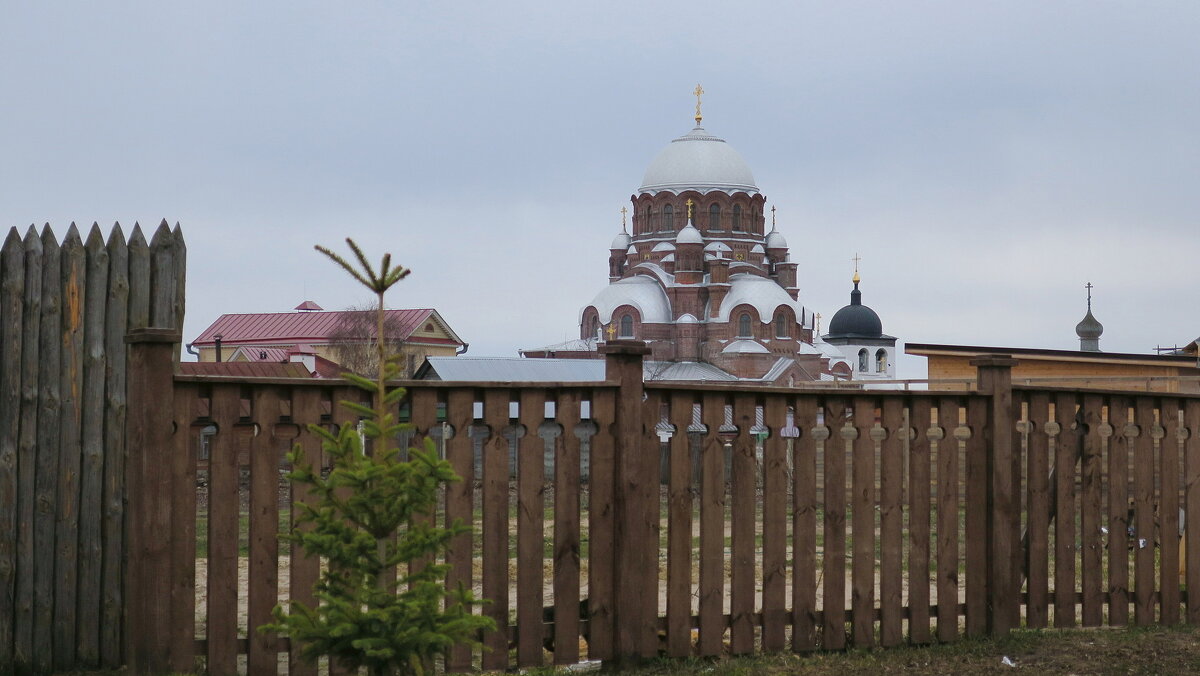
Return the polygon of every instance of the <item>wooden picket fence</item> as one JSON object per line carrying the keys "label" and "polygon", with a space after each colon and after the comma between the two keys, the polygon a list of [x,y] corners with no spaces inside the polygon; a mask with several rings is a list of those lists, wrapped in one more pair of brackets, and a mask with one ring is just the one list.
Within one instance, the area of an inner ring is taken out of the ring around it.
{"label": "wooden picket fence", "polygon": [[42,672],[80,667],[118,666],[123,663],[124,566],[128,553],[124,533],[125,506],[126,334],[149,325],[178,328],[182,325],[185,245],[178,227],[173,232],[163,221],[149,244],[136,224],[127,242],[118,224],[106,240],[95,224],[84,241],[74,224],[60,243],[48,225],[39,232],[32,225],[24,236],[11,229],[0,251],[0,674],[15,669]]}
{"label": "wooden picket fence", "polygon": [[[475,528],[451,547],[449,584],[473,587],[492,602],[482,608],[502,629],[482,635],[483,650],[456,649],[444,657],[446,670],[500,669],[600,659],[820,650],[954,641],[965,635],[1002,634],[1012,627],[1127,625],[1156,623],[1196,622],[1200,611],[1183,589],[1200,583],[1200,565],[1189,566],[1181,584],[1177,514],[1200,519],[1200,397],[1010,386],[1011,360],[981,360],[977,392],[817,392],[794,389],[642,384],[639,347],[613,341],[605,383],[544,384],[411,382],[401,411],[416,427],[410,442],[429,435],[464,479],[447,489],[438,519],[461,519]],[[154,531],[173,535],[130,588],[160,613],[140,626],[147,671],[192,668],[200,656],[210,673],[316,673],[317,666],[302,664],[288,638],[256,632],[277,602],[308,600],[320,563],[278,543],[282,511],[306,496],[279,494],[282,455],[297,442],[321,457],[307,424],[353,424],[337,401],[362,396],[338,382],[174,377],[173,405],[158,407],[162,446],[135,450],[159,458]],[[196,459],[201,430],[210,429],[205,530],[197,538]],[[148,368],[170,368],[171,344],[146,342]],[[248,494],[247,526],[239,533],[239,491]],[[197,562],[205,566],[203,602],[197,605]],[[248,448],[248,478],[239,483],[239,452]],[[1188,540],[1183,561],[1200,561],[1200,545]],[[244,589],[236,582],[242,565],[249,569]],[[197,560],[198,538],[208,550]]]}

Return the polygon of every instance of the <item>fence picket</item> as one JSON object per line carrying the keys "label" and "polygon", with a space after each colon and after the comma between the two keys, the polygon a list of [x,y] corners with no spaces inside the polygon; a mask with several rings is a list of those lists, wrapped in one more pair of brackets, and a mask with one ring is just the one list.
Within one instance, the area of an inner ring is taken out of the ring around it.
{"label": "fence picket", "polygon": [[880,605],[881,609],[880,628],[880,644],[885,647],[898,646],[902,640],[901,612],[902,608],[902,490],[904,474],[904,453],[908,440],[909,429],[905,422],[904,400],[889,397],[883,402],[882,425],[885,431],[880,457]]}
{"label": "fence picket", "polygon": [[[942,431],[936,445],[937,489],[936,507],[937,519],[937,634],[940,641],[947,642],[955,640],[958,634],[959,492],[959,406],[955,399],[943,398],[939,401],[938,424]],[[968,475],[966,519],[967,533],[977,533],[980,538],[986,538],[986,526],[980,532],[973,529],[979,527],[977,514],[972,511],[972,494],[981,500],[985,493],[985,479],[971,474],[972,463],[981,455],[968,448],[967,457],[967,471]],[[972,622],[979,622],[983,608],[977,601],[973,604],[974,579],[971,573],[972,551],[970,539],[968,543],[967,614],[968,633],[972,628]]]}
{"label": "fence picket", "polygon": [[184,672],[195,670],[195,665],[196,534],[197,491],[196,472],[200,428],[193,425],[196,418],[194,406],[200,394],[195,384],[175,387],[174,416],[175,432],[171,442],[168,463],[171,490],[170,547],[171,572],[170,579],[170,641],[169,662],[172,670]]}
{"label": "fence picket", "polygon": [[1054,623],[1056,627],[1070,627],[1075,625],[1075,558],[1076,550],[1075,515],[1076,511],[1075,498],[1076,470],[1078,453],[1076,439],[1077,435],[1072,429],[1076,414],[1076,403],[1073,395],[1060,393],[1055,399],[1055,421],[1059,429],[1057,437],[1055,467],[1055,584]]}
{"label": "fence picket", "polygon": [[1113,429],[1108,467],[1109,503],[1108,547],[1109,595],[1109,623],[1113,626],[1125,626],[1128,622],[1129,605],[1128,592],[1128,571],[1129,559],[1127,530],[1129,525],[1128,518],[1128,471],[1129,453],[1132,442],[1128,427],[1133,424],[1129,416],[1129,400],[1124,397],[1112,397],[1109,404],[1109,420]]}
{"label": "fence picket", "polygon": [[707,428],[701,458],[699,582],[699,640],[698,653],[702,656],[720,655],[725,627],[723,614],[724,594],[725,474],[725,447],[719,432],[724,422],[724,395],[706,393],[703,400],[702,419]]}
{"label": "fence picket", "polygon": [[822,647],[827,650],[840,650],[846,647],[846,478],[846,458],[853,453],[853,444],[858,431],[849,424],[846,401],[839,398],[828,398],[825,403],[825,419],[831,430],[831,438],[825,446],[824,463],[824,556],[822,574],[824,579]]}
{"label": "fence picket", "polygon": [[856,397],[853,401],[855,438],[853,445],[852,484],[852,521],[853,550],[852,555],[852,629],[853,645],[857,648],[868,648],[874,644],[875,531],[876,485],[875,459],[876,443],[872,430],[875,420],[876,401],[866,397]]}
{"label": "fence picket", "polygon": [[210,443],[208,501],[208,562],[206,634],[207,642],[207,668],[210,674],[220,676],[237,673],[238,604],[239,462],[240,438],[246,430],[238,427],[240,412],[240,391],[236,385],[213,385],[211,395],[211,419],[217,430]]}
{"label": "fence picket", "polygon": [[817,399],[812,395],[802,395],[794,398],[793,423],[797,437],[787,439],[792,451],[793,481],[793,501],[792,508],[793,544],[792,599],[793,617],[792,650],[799,652],[817,648],[818,610],[816,596],[817,549],[816,545],[817,483],[817,455],[830,445],[830,431],[827,420],[818,429],[817,420]]}
{"label": "fence picket", "polygon": [[[1190,528],[1192,524],[1200,523],[1200,400],[1191,399],[1185,403],[1184,420],[1188,433],[1184,442],[1186,482],[1185,505],[1185,528]],[[1200,624],[1200,593],[1194,594],[1190,590],[1200,589],[1200,527],[1196,533],[1185,532],[1185,583],[1188,590],[1186,619],[1189,624]]]}
{"label": "fence picket", "polygon": [[1179,456],[1179,400],[1164,397],[1160,404],[1161,416],[1160,482],[1159,512],[1160,570],[1161,600],[1160,623],[1166,625],[1178,624],[1180,618],[1179,519],[1179,491],[1181,484]]}
{"label": "fence picket", "polygon": [[1028,431],[1027,468],[1028,496],[1026,576],[1028,588],[1027,625],[1032,628],[1044,628],[1048,626],[1049,558],[1048,542],[1049,530],[1049,518],[1051,513],[1049,483],[1049,439],[1047,429],[1049,410],[1049,396],[1044,393],[1034,393],[1028,399]]}
{"label": "fence picket", "polygon": [[693,498],[691,475],[691,434],[687,431],[692,422],[693,396],[686,391],[674,391],[671,396],[670,417],[674,430],[671,440],[668,468],[667,615],[667,653],[673,657],[686,657],[692,653],[691,629],[692,551]]}
{"label": "fence picket", "polygon": [[908,592],[909,626],[909,640],[916,645],[931,642],[930,621],[930,567],[931,535],[930,531],[931,515],[931,447],[936,439],[940,437],[940,428],[933,429],[931,419],[934,400],[926,397],[913,398],[911,405],[911,422],[915,435],[911,445],[909,460],[909,516],[908,520],[909,536]]}
{"label": "fence picket", "polygon": [[1135,610],[1135,622],[1139,627],[1155,623],[1155,536],[1155,510],[1157,502],[1155,498],[1155,444],[1153,428],[1157,425],[1154,416],[1154,401],[1149,397],[1139,397],[1136,404],[1136,424],[1138,431],[1134,447],[1133,488],[1135,530],[1134,534],[1135,578],[1134,594]]}
{"label": "fence picket", "polygon": [[42,257],[42,287],[39,338],[39,409],[36,448],[49,450],[37,453],[35,488],[36,493],[34,575],[34,616],[32,660],[35,670],[48,673],[53,663],[53,630],[56,618],[54,601],[56,552],[55,547],[55,531],[59,462],[61,386],[61,269],[60,247],[47,225],[41,233]]}
{"label": "fence picket", "polygon": [[517,559],[523,563],[517,567],[517,619],[518,633],[517,662],[520,667],[542,666],[543,622],[544,515],[545,445],[537,430],[544,419],[544,404],[547,396],[544,390],[524,389],[520,392],[519,419],[525,433],[518,442],[517,493]]}
{"label": "fence picket", "polygon": [[[292,419],[300,425],[295,441],[303,450],[306,462],[312,463],[318,471],[322,465],[322,451],[320,438],[308,429],[308,425],[320,425],[321,392],[311,388],[294,388],[292,395]],[[298,602],[309,608],[315,607],[314,587],[319,577],[319,557],[311,555],[296,543],[290,543],[288,550],[290,561],[289,598],[292,610]],[[318,665],[301,660],[300,653],[303,646],[299,641],[290,641],[288,663],[288,676],[316,676]],[[302,511],[301,505],[308,503],[312,496],[311,488],[304,483],[290,482],[290,522],[295,528]],[[311,531],[313,526],[310,522],[298,527],[303,531]]]}
{"label": "fence picket", "polygon": [[780,396],[767,396],[764,408],[764,421],[768,429],[763,450],[763,469],[762,508],[763,512],[762,541],[762,612],[763,618],[762,647],[765,652],[776,652],[785,648],[785,611],[787,523],[787,464],[785,440],[780,434],[786,422],[786,400]]}
{"label": "fence picket", "polygon": [[614,494],[615,440],[609,422],[614,419],[616,410],[615,389],[597,388],[592,391],[592,419],[597,422],[598,430],[591,442],[588,497],[589,517],[589,659],[610,659],[613,654],[613,568],[615,563],[613,550],[614,536]]}
{"label": "fence picket", "polygon": [[503,432],[509,421],[509,393],[505,390],[487,390],[484,399],[484,418],[491,430],[491,436],[484,448],[482,486],[482,594],[489,602],[483,612],[495,621],[497,629],[484,635],[483,668],[488,669],[505,669],[508,664],[509,597],[508,558],[509,511],[510,442]]}
{"label": "fence picket", "polygon": [[734,422],[738,429],[732,443],[730,505],[731,554],[730,559],[731,576],[730,589],[730,646],[732,654],[746,654],[754,650],[755,625],[753,617],[755,608],[755,581],[757,564],[755,558],[755,539],[757,530],[755,525],[756,477],[755,442],[751,430],[756,421],[754,394],[738,393],[733,398]]}
{"label": "fence picket", "polygon": [[1101,529],[1102,522],[1102,463],[1105,446],[1109,437],[1101,435],[1103,399],[1096,395],[1084,395],[1082,402],[1082,419],[1085,435],[1081,461],[1081,515],[1080,524],[1082,607],[1082,624],[1089,627],[1100,626],[1103,620],[1103,602],[1102,555],[1103,541]]}
{"label": "fence picket", "polygon": [[20,407],[20,369],[13,367],[21,363],[21,303],[24,290],[24,259],[20,236],[13,227],[5,240],[0,258],[0,353],[8,363],[0,371],[0,624],[0,667],[13,662],[15,626],[14,621],[17,614],[16,584],[18,575],[18,529],[20,525],[18,518],[24,507],[18,500],[18,458]]}
{"label": "fence picket", "polygon": [[576,429],[580,422],[580,395],[578,390],[564,390],[559,392],[555,407],[556,418],[561,428],[554,447],[554,570],[553,574],[554,604],[554,663],[559,664],[572,664],[579,661],[580,622],[581,618],[580,579],[580,487],[581,483],[580,440],[576,435]]}
{"label": "fence picket", "polygon": [[107,363],[105,384],[104,419],[103,534],[100,634],[101,665],[106,668],[115,668],[122,663],[122,618],[124,614],[124,588],[125,546],[124,535],[125,505],[127,395],[126,391],[128,359],[125,337],[128,327],[130,287],[129,282],[129,249],[119,224],[115,224],[106,245],[109,261],[109,269],[104,331],[104,352]]}
{"label": "fence picket", "polygon": [[280,393],[276,387],[259,387],[254,391],[251,406],[255,429],[250,440],[249,459],[250,481],[249,485],[248,576],[247,605],[248,671],[255,674],[277,673],[278,659],[275,632],[258,632],[259,627],[272,621],[271,611],[278,602],[278,548],[280,512],[278,501],[279,474],[278,470],[283,451],[289,440],[278,431],[281,407]]}
{"label": "fence picket", "polygon": [[30,665],[34,663],[35,584],[36,571],[35,556],[40,536],[37,529],[36,488],[38,455],[39,378],[42,287],[42,241],[35,228],[30,226],[22,241],[24,277],[21,319],[22,327],[22,351],[18,371],[20,379],[20,427],[17,452],[18,480],[17,576],[15,594],[14,638],[13,657],[17,664]]}

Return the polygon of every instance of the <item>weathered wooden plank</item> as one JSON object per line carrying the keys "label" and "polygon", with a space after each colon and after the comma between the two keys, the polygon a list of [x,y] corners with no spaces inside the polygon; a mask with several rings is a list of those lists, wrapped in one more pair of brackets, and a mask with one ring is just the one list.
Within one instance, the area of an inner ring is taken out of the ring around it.
{"label": "weathered wooden plank", "polygon": [[830,442],[830,429],[828,421],[817,427],[817,398],[813,395],[802,395],[794,398],[793,417],[794,430],[787,431],[795,435],[787,440],[792,459],[793,475],[793,503],[792,507],[793,537],[792,605],[793,613],[792,649],[798,652],[817,648],[817,612],[816,589],[817,550],[816,546],[817,480],[817,455],[819,450],[823,455]]}
{"label": "weathered wooden plank", "polygon": [[218,431],[210,441],[208,513],[208,560],[206,637],[207,641],[207,668],[210,674],[223,675],[237,673],[238,607],[239,456],[240,438],[247,431],[245,426],[237,426],[240,415],[240,391],[237,385],[214,385],[212,389],[211,418]]}
{"label": "weathered wooden plank", "polygon": [[699,596],[698,602],[699,618],[699,654],[703,656],[720,655],[725,627],[723,615],[724,595],[724,527],[726,493],[725,488],[724,443],[719,434],[719,429],[724,423],[724,394],[706,393],[704,397],[702,419],[707,428],[701,460]]}
{"label": "weathered wooden plank", "polygon": [[911,423],[915,433],[909,456],[909,555],[908,578],[909,640],[915,644],[929,643],[931,639],[929,606],[930,592],[931,454],[931,444],[942,438],[942,427],[932,427],[931,414],[935,401],[927,396],[912,399],[910,411]]}
{"label": "weathered wooden plank", "polygon": [[252,418],[257,426],[250,443],[249,526],[248,530],[249,578],[247,606],[248,671],[255,674],[277,673],[278,659],[275,633],[258,631],[258,627],[271,622],[271,611],[278,601],[278,532],[280,512],[278,503],[279,463],[288,439],[277,430],[281,410],[279,389],[268,386],[254,387],[252,398]]}
{"label": "weathered wooden plank", "polygon": [[78,664],[92,667],[100,665],[100,599],[102,579],[102,514],[104,455],[104,397],[106,364],[104,339],[109,260],[103,237],[98,225],[94,223],[88,235],[85,247],[85,277],[82,334],[83,338],[81,412],[81,451],[78,512]]}
{"label": "weathered wooden plank", "polygon": [[[446,561],[450,566],[446,579],[448,589],[466,588],[471,590],[473,583],[472,565],[473,509],[474,477],[473,442],[468,433],[473,422],[472,411],[474,397],[470,390],[456,388],[447,394],[447,419],[455,428],[454,436],[447,442],[447,460],[460,480],[447,486],[445,494],[445,523],[448,528],[460,523],[472,529],[451,539],[446,554]],[[447,671],[457,672],[471,668],[471,649],[467,646],[460,645],[451,649],[445,659]]]}
{"label": "weathered wooden plank", "polygon": [[1027,563],[1026,569],[1029,599],[1027,607],[1027,625],[1032,628],[1044,628],[1048,626],[1049,559],[1048,555],[1050,503],[1049,480],[1049,429],[1057,429],[1057,423],[1048,429],[1049,397],[1046,393],[1035,393],[1029,397],[1028,413],[1029,419],[1027,467],[1028,478]]}
{"label": "weathered wooden plank", "polygon": [[824,557],[822,569],[823,582],[823,619],[822,648],[829,650],[840,650],[846,647],[846,598],[846,457],[852,453],[857,432],[848,419],[846,400],[830,397],[825,403],[825,420],[831,431],[831,438],[824,448]]}
{"label": "weathered wooden plank", "polygon": [[756,422],[754,394],[740,392],[734,395],[734,423],[738,429],[732,444],[731,475],[731,526],[730,644],[731,654],[746,654],[754,650],[755,579],[756,575],[755,540],[756,465],[754,440],[750,430]]}
{"label": "weathered wooden plank", "polygon": [[[1184,419],[1188,434],[1184,441],[1185,465],[1185,528],[1193,528],[1192,524],[1200,523],[1200,401],[1190,399],[1185,402]],[[1200,624],[1200,594],[1191,594],[1191,590],[1200,588],[1200,527],[1195,533],[1185,532],[1185,583],[1188,590],[1186,618],[1187,622],[1193,625]]]}
{"label": "weathered wooden plank", "polygon": [[880,457],[880,642],[885,648],[899,645],[903,640],[902,623],[903,550],[902,531],[902,488],[904,473],[903,462],[910,429],[906,423],[904,401],[891,396],[883,402],[882,423],[886,435],[882,442]]}
{"label": "weathered wooden plank", "polygon": [[170,650],[170,664],[173,671],[188,672],[196,669],[194,641],[196,634],[195,608],[197,499],[196,494],[197,449],[201,428],[195,425],[195,406],[199,396],[198,386],[194,384],[177,384],[175,388],[174,415],[176,425],[171,446],[164,450],[162,461],[167,465],[171,478],[171,492],[170,559],[171,563],[170,586],[171,607],[169,620]]}
{"label": "weathered wooden plank", "polygon": [[42,231],[42,286],[39,337],[39,411],[36,444],[37,451],[35,487],[35,531],[38,535],[35,544],[34,571],[34,601],[33,664],[38,671],[49,671],[53,663],[54,589],[54,569],[56,557],[54,536],[57,498],[61,408],[61,267],[60,246],[47,225]]}
{"label": "weathered wooden plank", "polygon": [[[295,388],[292,392],[292,419],[299,427],[295,445],[301,446],[306,461],[320,468],[322,459],[321,440],[308,426],[320,424],[321,392],[310,388]],[[295,542],[289,545],[290,561],[289,598],[293,609],[298,602],[309,608],[316,607],[314,588],[319,576],[320,557],[311,555]],[[291,510],[290,515],[292,526],[302,532],[312,532],[312,523],[299,524],[298,520],[303,512],[301,505],[309,503],[314,497],[308,485],[292,481],[290,485],[291,497]],[[288,676],[316,676],[318,665],[306,662],[300,658],[301,643],[293,640],[289,645]]]}
{"label": "weathered wooden plank", "polygon": [[176,312],[178,272],[175,260],[176,248],[174,238],[165,219],[159,224],[150,242],[150,318],[151,326],[167,328],[173,328],[177,325]]}
{"label": "weathered wooden plank", "polygon": [[588,497],[589,509],[589,633],[588,651],[590,659],[610,659],[613,654],[613,540],[614,462],[615,444],[612,427],[616,412],[615,389],[597,387],[592,394],[592,417],[598,429],[591,442]]}
{"label": "weathered wooden plank", "polygon": [[[959,455],[960,451],[959,404],[954,398],[942,398],[939,403],[938,423],[943,435],[937,444],[937,619],[937,638],[943,642],[953,641],[958,637],[959,489]],[[976,506],[986,496],[986,475],[972,474],[973,463],[978,464],[981,450],[968,444],[966,456],[967,468],[967,483],[966,517],[968,570],[967,585],[967,631],[971,631],[973,613],[977,624],[986,607],[978,603],[978,592],[986,590],[982,580],[977,586],[971,573],[972,544],[986,542],[986,527],[978,532],[972,526],[979,527],[977,514],[983,510]],[[982,422],[968,419],[968,424],[977,431],[983,428]]]}
{"label": "weathered wooden plank", "polygon": [[553,580],[554,598],[554,663],[559,664],[572,664],[579,661],[580,619],[580,501],[581,489],[580,440],[575,433],[580,422],[580,392],[576,390],[559,391],[555,409],[556,418],[561,429],[555,443],[554,466],[554,558]]}
{"label": "weathered wooden plank", "polygon": [[79,547],[79,492],[80,488],[82,395],[84,363],[84,307],[86,291],[86,254],[77,228],[73,223],[63,241],[61,270],[62,304],[60,344],[61,354],[61,383],[59,463],[55,538],[56,542],[54,647],[56,668],[66,669],[75,666],[77,656]]}
{"label": "weathered wooden plank", "polygon": [[152,279],[151,274],[150,249],[140,226],[135,222],[128,244],[128,330],[151,326],[150,301]]}
{"label": "weathered wooden plank", "polygon": [[18,576],[25,575],[32,571],[18,569],[18,516],[23,507],[18,498],[20,395],[22,336],[21,328],[25,273],[23,244],[17,231],[14,227],[9,233],[0,252],[0,355],[4,356],[0,369],[0,668],[14,663],[14,641],[17,610],[16,585]]}
{"label": "weathered wooden plank", "polygon": [[[412,423],[419,434],[413,434],[409,440],[405,442],[405,435],[401,434],[396,443],[401,450],[401,457],[406,458],[410,457],[409,448],[424,448],[426,440],[432,441],[440,454],[444,454],[444,443],[441,436],[446,430],[435,430],[440,424],[437,419],[438,404],[436,391],[428,388],[409,388],[408,395],[412,404]],[[428,565],[435,562],[435,557],[431,556],[415,557],[408,565],[410,575],[422,570]],[[419,514],[414,516],[414,522],[433,524],[436,519],[436,514],[423,515]],[[396,571],[393,569],[389,574],[389,579],[395,580]]]}
{"label": "weathered wooden plank", "polygon": [[482,494],[482,595],[490,601],[482,610],[495,621],[498,630],[484,634],[483,669],[504,669],[508,667],[509,589],[508,557],[509,509],[508,497],[510,440],[503,432],[509,423],[509,391],[501,389],[488,389],[484,396],[484,417],[492,433],[490,441],[484,448]]}
{"label": "weathered wooden plank", "polygon": [[965,523],[960,540],[965,540],[966,598],[966,630],[969,635],[982,635],[992,625],[987,612],[995,596],[993,588],[994,563],[993,538],[989,526],[995,522],[990,514],[993,507],[993,484],[989,471],[992,465],[989,455],[989,438],[987,426],[990,415],[991,402],[982,397],[971,397],[966,402],[966,428],[960,427],[956,433],[965,447]]}
{"label": "weathered wooden plank", "polygon": [[762,612],[763,616],[762,647],[764,652],[775,652],[785,649],[786,610],[785,606],[787,539],[787,470],[786,441],[780,434],[786,424],[787,400],[780,396],[767,396],[764,406],[764,419],[769,431],[763,447],[763,473]]}
{"label": "weathered wooden plank", "polygon": [[693,396],[688,392],[676,390],[671,393],[670,418],[675,430],[671,439],[668,476],[667,609],[667,654],[673,657],[685,657],[691,655],[691,589],[693,501],[691,486],[691,469],[690,436],[688,429],[692,422]]}
{"label": "weathered wooden plank", "polygon": [[544,419],[544,404],[547,396],[545,390],[523,389],[520,393],[519,421],[525,432],[518,443],[517,490],[517,617],[518,634],[517,661],[520,667],[541,666],[542,662],[542,612],[544,605],[543,582],[544,556],[544,513],[545,445],[537,430]]}
{"label": "weathered wooden plank", "polygon": [[1161,402],[1161,428],[1157,431],[1161,434],[1160,493],[1158,504],[1160,555],[1161,566],[1160,587],[1161,606],[1160,623],[1168,626],[1179,623],[1181,597],[1179,567],[1179,490],[1181,483],[1179,454],[1180,404],[1178,399],[1164,398]]}
{"label": "weathered wooden plank", "polygon": [[175,322],[171,328],[182,329],[185,313],[186,270],[187,249],[180,224],[177,222],[172,230],[173,254],[173,261],[175,276],[174,285],[175,295],[173,304],[172,315]]}
{"label": "weathered wooden plank", "polygon": [[1103,604],[1104,600],[1102,560],[1103,536],[1101,531],[1102,521],[1102,463],[1104,448],[1109,437],[1101,435],[1103,399],[1097,395],[1084,395],[1082,403],[1082,418],[1085,434],[1081,465],[1081,548],[1082,622],[1083,626],[1100,626],[1103,621]]}
{"label": "weathered wooden plank", "polygon": [[853,447],[852,483],[852,522],[853,548],[852,571],[852,637],[855,648],[868,648],[874,645],[875,529],[876,487],[875,465],[876,439],[872,432],[875,421],[876,401],[866,397],[855,397],[853,401],[855,436]]}
{"label": "weathered wooden plank", "polygon": [[104,328],[105,386],[103,510],[102,519],[103,539],[101,597],[101,665],[106,668],[115,668],[122,663],[122,619],[124,607],[125,500],[127,395],[126,390],[127,349],[124,338],[128,330],[129,280],[129,250],[120,226],[115,224],[107,243],[109,269]]}
{"label": "weathered wooden plank", "polygon": [[18,506],[17,565],[19,572],[16,580],[13,655],[18,664],[33,665],[34,595],[36,573],[35,554],[39,537],[36,526],[36,476],[39,403],[40,322],[42,289],[42,242],[35,228],[31,225],[22,241],[24,276],[22,306],[22,352],[19,370],[20,384],[20,428],[18,440]]}
{"label": "weathered wooden plank", "polygon": [[1135,535],[1134,549],[1135,559],[1135,585],[1134,589],[1135,623],[1141,627],[1155,623],[1155,577],[1156,573],[1155,530],[1155,461],[1153,431],[1154,424],[1154,400],[1148,396],[1139,396],[1136,400],[1136,424],[1139,431],[1134,447],[1134,503]]}
{"label": "weathered wooden plank", "polygon": [[1130,401],[1125,397],[1111,397],[1109,405],[1109,422],[1113,429],[1113,436],[1110,445],[1108,470],[1109,498],[1108,568],[1109,624],[1115,626],[1125,626],[1128,622],[1129,605],[1128,590],[1128,571],[1129,559],[1127,529],[1128,525],[1128,466],[1130,449],[1133,443],[1133,423],[1128,411]]}
{"label": "weathered wooden plank", "polygon": [[1071,429],[1075,418],[1076,398],[1074,394],[1059,393],[1055,399],[1055,419],[1058,429],[1057,440],[1055,446],[1055,571],[1054,575],[1055,599],[1054,623],[1056,627],[1070,627],[1076,625],[1075,606],[1075,566],[1076,542],[1075,523],[1076,503],[1075,488],[1077,457],[1075,438],[1077,434]]}

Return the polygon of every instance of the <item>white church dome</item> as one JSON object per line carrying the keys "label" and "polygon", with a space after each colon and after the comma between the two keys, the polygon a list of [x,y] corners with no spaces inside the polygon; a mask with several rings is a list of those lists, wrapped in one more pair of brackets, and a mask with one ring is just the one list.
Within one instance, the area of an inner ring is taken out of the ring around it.
{"label": "white church dome", "polygon": [[615,237],[610,246],[610,250],[625,250],[631,245],[631,237],[627,232],[622,232]]}
{"label": "white church dome", "polygon": [[623,305],[630,305],[639,311],[642,323],[668,323],[672,321],[672,314],[669,300],[660,283],[653,278],[643,275],[635,275],[609,284],[592,301],[591,306],[596,308],[600,321],[605,324],[610,322],[616,309]]}
{"label": "white church dome", "polygon": [[710,134],[698,125],[691,132],[674,140],[656,156],[647,169],[639,193],[655,193],[663,191],[679,193],[685,190],[694,190],[704,193],[711,191],[758,193],[758,189],[750,169],[739,153],[723,140]]}
{"label": "white church dome", "polygon": [[676,238],[676,244],[703,244],[703,237],[699,231],[694,226],[690,219],[686,226],[680,230]]}
{"label": "white church dome", "polygon": [[722,301],[716,321],[727,322],[733,310],[739,305],[748,304],[755,308],[761,321],[768,322],[773,318],[776,309],[781,306],[789,307],[799,316],[796,303],[786,291],[774,280],[747,273],[731,275],[729,292]]}

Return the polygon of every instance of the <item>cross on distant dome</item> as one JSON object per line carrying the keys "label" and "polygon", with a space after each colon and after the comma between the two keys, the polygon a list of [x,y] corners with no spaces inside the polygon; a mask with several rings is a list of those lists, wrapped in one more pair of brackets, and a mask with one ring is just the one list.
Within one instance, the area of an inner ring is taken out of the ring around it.
{"label": "cross on distant dome", "polygon": [[771,209],[772,215],[772,225],[774,231],[776,228],[776,206],[773,205]]}
{"label": "cross on distant dome", "polygon": [[1088,311],[1091,312],[1091,303],[1092,297],[1091,291],[1094,287],[1090,281],[1084,286],[1087,290],[1087,295]]}
{"label": "cross on distant dome", "polygon": [[610,323],[607,328],[606,332],[610,340],[615,336],[616,330],[614,323]]}
{"label": "cross on distant dome", "polygon": [[622,233],[626,232],[626,217],[627,209],[624,205],[620,210],[622,214]]}
{"label": "cross on distant dome", "polygon": [[690,198],[686,201],[687,209],[687,217],[689,221],[691,220],[693,215],[694,201]]}
{"label": "cross on distant dome", "polygon": [[822,315],[818,312],[814,314],[815,322],[815,333],[818,334],[820,333],[820,322]]}
{"label": "cross on distant dome", "polygon": [[861,261],[861,257],[856,253],[854,257],[850,260],[854,262],[855,267],[854,274],[852,281],[856,283],[861,281],[859,274],[859,262]]}
{"label": "cross on distant dome", "polygon": [[705,93],[700,84],[698,84],[693,92],[697,99],[696,106],[695,117],[696,125],[700,126],[702,118],[701,111],[701,96]]}

